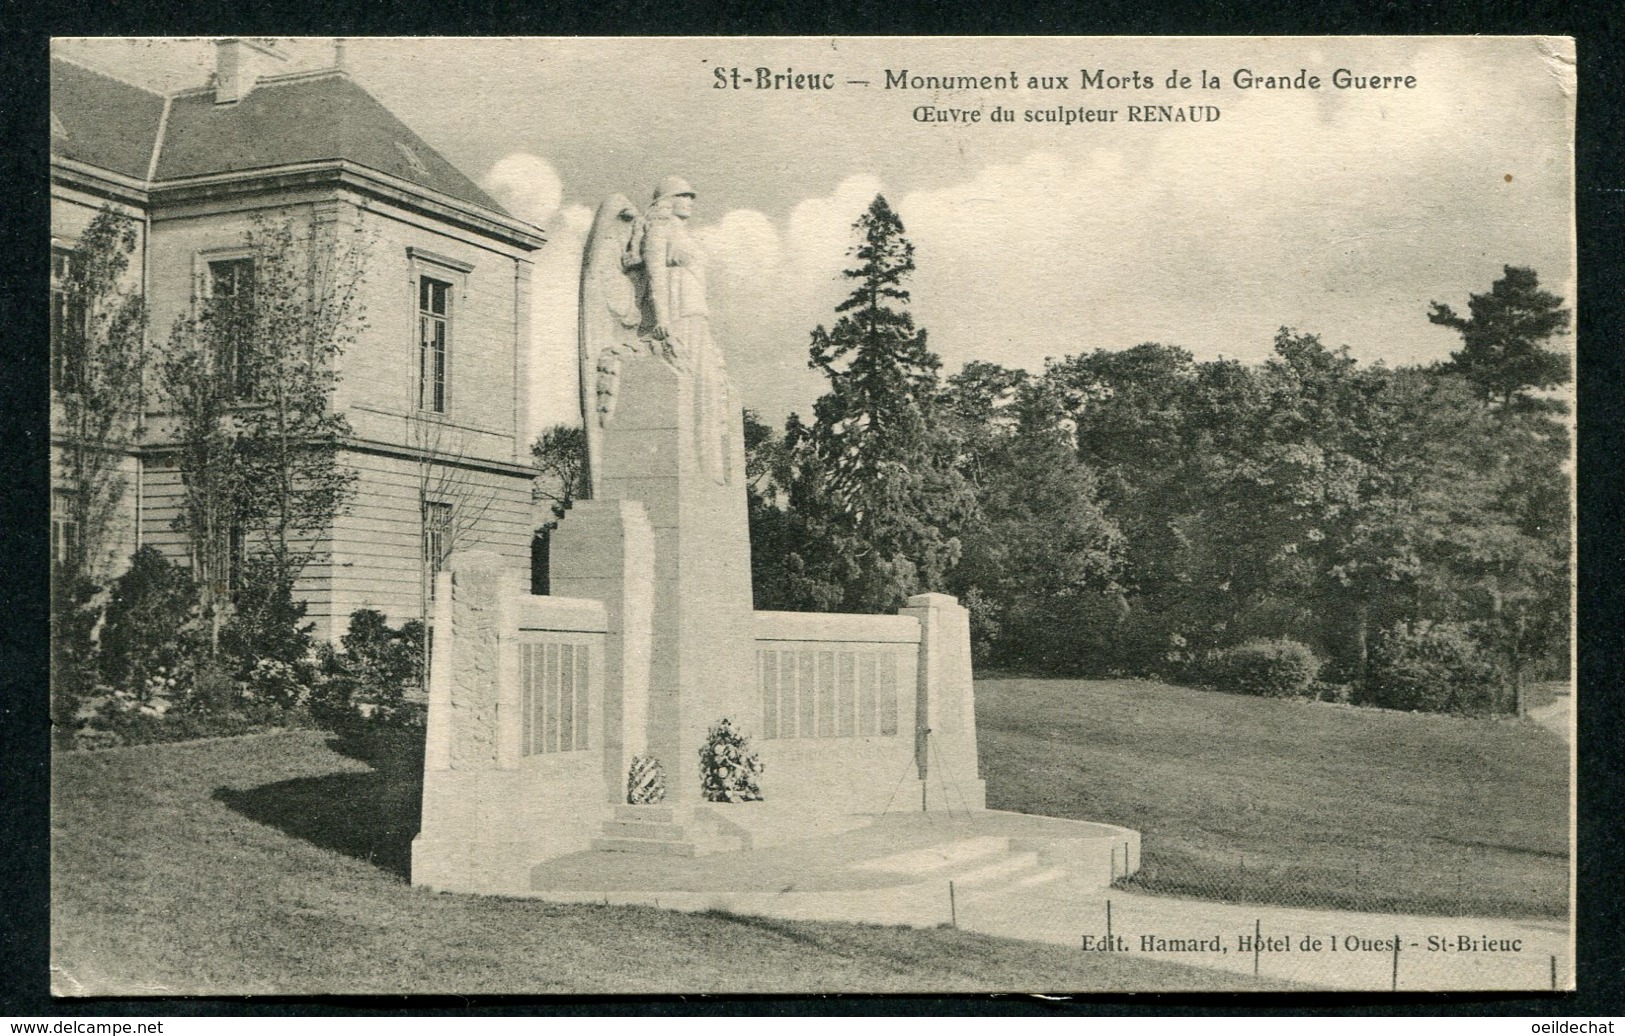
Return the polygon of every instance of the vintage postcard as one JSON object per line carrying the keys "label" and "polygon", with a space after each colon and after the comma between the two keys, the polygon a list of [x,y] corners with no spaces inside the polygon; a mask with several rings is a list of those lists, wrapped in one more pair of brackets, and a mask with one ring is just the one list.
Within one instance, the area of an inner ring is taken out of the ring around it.
{"label": "vintage postcard", "polygon": [[1568,990],[1575,986],[1573,588],[1574,42],[1561,37],[1365,38],[57,39],[50,97],[53,642],[52,989],[62,997],[226,995]]}

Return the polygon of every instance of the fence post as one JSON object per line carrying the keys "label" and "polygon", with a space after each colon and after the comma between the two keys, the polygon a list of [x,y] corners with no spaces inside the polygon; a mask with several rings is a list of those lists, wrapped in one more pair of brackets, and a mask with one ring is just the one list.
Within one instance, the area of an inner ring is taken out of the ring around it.
{"label": "fence post", "polygon": [[1400,935],[1396,932],[1394,936],[1394,943],[1392,973],[1391,987],[1391,991],[1397,991],[1397,980],[1399,964],[1400,946]]}
{"label": "fence post", "polygon": [[1112,914],[1111,901],[1108,897],[1106,901],[1106,936],[1108,945],[1112,945]]}
{"label": "fence post", "polygon": [[1255,920],[1255,945],[1254,976],[1258,977],[1260,968],[1261,946],[1261,918]]}
{"label": "fence post", "polygon": [[957,928],[957,914],[955,893],[954,882],[950,880],[948,884],[950,901],[950,906],[951,926]]}

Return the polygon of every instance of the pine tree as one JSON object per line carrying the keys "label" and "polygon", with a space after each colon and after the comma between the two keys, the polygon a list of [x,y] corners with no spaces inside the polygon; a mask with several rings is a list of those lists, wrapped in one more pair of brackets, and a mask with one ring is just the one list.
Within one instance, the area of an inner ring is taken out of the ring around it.
{"label": "pine tree", "polygon": [[915,269],[913,245],[904,236],[904,225],[881,195],[853,225],[860,239],[850,252],[857,263],[843,273],[856,287],[835,310],[841,315],[830,331],[819,325],[812,334],[809,365],[828,376],[831,390],[815,403],[815,423],[794,448],[811,453],[793,466],[802,474],[790,491],[791,503],[827,547],[824,558],[803,558],[810,568],[801,575],[809,584],[843,587],[843,609],[882,612],[899,606],[908,595],[943,586],[961,551],[957,533],[974,509],[974,497],[955,464],[958,449],[946,427],[934,420],[941,360],[927,348],[927,336],[903,307],[911,299],[904,282]]}
{"label": "pine tree", "polygon": [[1549,389],[1568,382],[1573,375],[1568,355],[1545,348],[1543,342],[1568,330],[1571,315],[1560,296],[1541,290],[1535,270],[1506,266],[1502,278],[1494,282],[1489,293],[1469,295],[1470,318],[1461,318],[1450,306],[1434,302],[1428,318],[1432,323],[1452,328],[1462,335],[1463,348],[1451,354],[1452,364],[1486,399],[1498,400],[1508,409],[1528,391]]}
{"label": "pine tree", "polygon": [[909,303],[910,295],[903,283],[915,269],[913,244],[904,237],[904,225],[880,194],[853,226],[862,239],[850,252],[859,264],[842,272],[846,278],[859,282],[850,295],[835,308],[841,316],[829,332],[821,325],[812,332],[809,366],[822,371],[831,381],[831,391],[819,400],[814,410],[819,426],[840,441],[840,449],[829,455],[831,488],[847,507],[861,506],[867,481],[884,476],[886,465],[905,452],[908,444],[920,437],[927,407],[935,393],[940,359],[927,348],[927,331],[916,328],[911,313],[894,307]]}

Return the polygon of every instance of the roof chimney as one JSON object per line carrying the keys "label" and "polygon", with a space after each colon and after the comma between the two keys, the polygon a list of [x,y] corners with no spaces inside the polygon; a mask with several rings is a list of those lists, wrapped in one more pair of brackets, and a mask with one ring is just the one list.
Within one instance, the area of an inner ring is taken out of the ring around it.
{"label": "roof chimney", "polygon": [[231,104],[240,101],[250,93],[259,79],[268,73],[274,62],[285,62],[287,57],[269,46],[242,38],[228,38],[217,41],[215,87],[215,104]]}
{"label": "roof chimney", "polygon": [[337,38],[334,43],[334,68],[341,71],[347,71],[347,42],[345,38]]}

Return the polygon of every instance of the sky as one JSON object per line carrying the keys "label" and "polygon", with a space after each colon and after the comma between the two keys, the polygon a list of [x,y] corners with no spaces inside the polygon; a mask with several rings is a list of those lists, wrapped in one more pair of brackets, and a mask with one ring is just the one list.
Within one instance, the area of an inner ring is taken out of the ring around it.
{"label": "sky", "polygon": [[[1431,300],[1465,311],[1468,294],[1487,291],[1506,264],[1536,268],[1544,286],[1574,301],[1572,43],[1546,38],[1007,38],[348,39],[346,65],[360,84],[515,214],[545,229],[534,281],[532,430],[578,419],[575,329],[580,253],[593,210],[613,193],[643,204],[664,175],[683,175],[699,193],[693,222],[710,256],[711,323],[745,403],[776,424],[792,410],[807,414],[823,383],[807,366],[809,331],[834,322],[855,221],[878,192],[897,210],[917,251],[910,309],[950,374],[972,359],[1041,371],[1045,359],[1157,341],[1206,358],[1265,359],[1279,326],[1316,334],[1365,362],[1426,363],[1446,358],[1460,339],[1426,320]],[[154,90],[201,86],[214,64],[208,40],[58,40],[56,52]],[[294,69],[332,64],[333,40],[280,41]],[[833,89],[754,89],[755,70],[816,76]],[[966,87],[886,86],[893,77],[1012,77],[1015,90],[991,81]],[[1337,68],[1358,76],[1415,77],[1411,86],[1360,89],[1333,85]],[[1115,111],[1113,122],[1026,122],[1026,112]],[[1132,108],[1195,107],[1202,121],[1131,121]],[[978,122],[920,122],[919,107],[978,114]],[[1083,74],[1148,79],[1151,89],[1084,84]],[[1296,87],[1298,73],[1321,78],[1318,89]],[[990,121],[997,105],[1015,113],[1015,122]],[[1166,86],[1175,69],[1192,84]]]}

